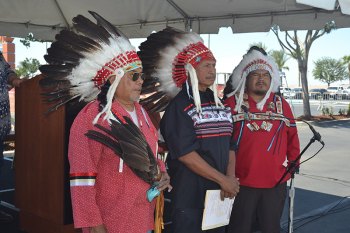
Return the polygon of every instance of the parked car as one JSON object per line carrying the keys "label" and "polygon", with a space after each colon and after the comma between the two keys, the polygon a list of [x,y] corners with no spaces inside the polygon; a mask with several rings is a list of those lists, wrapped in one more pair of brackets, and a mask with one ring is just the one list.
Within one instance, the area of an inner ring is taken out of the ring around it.
{"label": "parked car", "polygon": [[345,88],[342,86],[331,86],[327,88],[327,92],[325,93],[325,97],[331,99],[345,99],[346,97],[346,93],[344,91]]}
{"label": "parked car", "polygon": [[349,86],[345,89],[344,90],[344,94],[346,95],[346,99],[350,99],[350,86]]}
{"label": "parked car", "polygon": [[291,89],[292,88],[284,87],[280,87],[280,91],[281,95],[285,98],[292,98],[296,95],[295,94]]}
{"label": "parked car", "polygon": [[320,88],[316,88],[314,89],[310,89],[309,92],[309,98],[312,99],[318,99],[323,98],[324,93],[328,92],[327,91],[327,89]]}
{"label": "parked car", "polygon": [[302,99],[303,95],[303,91],[301,87],[295,87],[297,88],[293,88],[292,91],[292,92],[296,93],[295,94],[294,98],[297,99]]}

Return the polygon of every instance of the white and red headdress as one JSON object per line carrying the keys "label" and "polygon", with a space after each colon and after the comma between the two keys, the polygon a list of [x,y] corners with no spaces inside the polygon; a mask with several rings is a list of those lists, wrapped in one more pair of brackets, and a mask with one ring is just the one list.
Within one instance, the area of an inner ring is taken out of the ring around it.
{"label": "white and red headdress", "polygon": [[79,15],[73,18],[73,30],[63,30],[59,33],[44,57],[48,64],[40,67],[40,70],[45,78],[39,82],[47,90],[45,94],[48,101],[54,104],[48,111],[53,111],[73,99],[79,98],[79,101],[90,101],[95,99],[101,91],[102,87],[111,76],[116,76],[115,80],[109,88],[107,95],[107,103],[104,108],[95,119],[95,123],[103,113],[106,113],[105,119],[109,119],[111,115],[110,110],[114,94],[121,78],[127,72],[138,68],[142,68],[141,61],[134,48],[126,37],[116,28],[110,23],[96,13],[89,11],[89,13],[97,20],[97,25],[82,15]]}
{"label": "white and red headdress", "polygon": [[271,92],[277,92],[280,85],[280,80],[278,67],[276,63],[272,57],[264,54],[262,52],[255,49],[250,49],[248,53],[244,55],[242,60],[239,65],[235,67],[226,85],[226,90],[230,90],[228,94],[227,92],[225,96],[230,97],[234,95],[234,94],[238,94],[237,105],[236,103],[235,111],[240,111],[241,106],[243,102],[243,96],[245,91],[246,85],[246,79],[250,72],[261,69],[266,70],[270,73],[271,79],[271,83],[270,87],[265,96],[261,101],[257,103],[257,108],[261,110],[263,109],[263,107]]}
{"label": "white and red headdress", "polygon": [[[161,31],[152,34],[140,45],[138,53],[142,61],[143,66],[143,70],[146,75],[146,79],[143,86],[142,94],[149,96],[139,102],[148,110],[153,111],[163,111],[169,102],[182,88],[183,84],[187,84],[187,90],[191,86],[193,96],[188,92],[189,96],[193,98],[198,112],[201,112],[201,104],[199,95],[197,75],[195,69],[201,61],[208,59],[215,60],[211,51],[203,44],[203,40],[198,34],[190,32],[185,32],[169,27]],[[217,96],[216,87],[212,87],[217,105],[221,104]],[[188,79],[190,77],[191,85],[189,85]]]}

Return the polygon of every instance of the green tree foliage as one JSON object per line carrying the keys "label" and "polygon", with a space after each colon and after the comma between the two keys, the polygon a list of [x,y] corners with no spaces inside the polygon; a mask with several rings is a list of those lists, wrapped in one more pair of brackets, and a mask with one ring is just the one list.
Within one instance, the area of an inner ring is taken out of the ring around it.
{"label": "green tree foliage", "polygon": [[273,57],[277,65],[280,72],[280,79],[281,85],[283,84],[283,80],[282,80],[284,76],[283,70],[289,70],[289,67],[287,66],[286,65],[287,60],[290,58],[284,50],[271,50],[269,53],[270,56]]}
{"label": "green tree foliage", "polygon": [[33,33],[29,33],[25,38],[21,39],[20,40],[21,43],[27,48],[31,47],[30,46],[30,43],[33,42],[45,42],[42,40],[35,39]]}
{"label": "green tree foliage", "polygon": [[280,71],[285,70],[289,70],[289,68],[290,67],[286,66],[286,63],[290,57],[289,56],[284,50],[273,50],[269,52],[270,56],[272,56],[274,59]]}
{"label": "green tree foliage", "polygon": [[40,63],[37,59],[33,58],[29,58],[31,59],[26,58],[25,60],[20,62],[20,64],[16,70],[16,74],[20,77],[33,77],[36,72],[38,71],[40,64]]}
{"label": "green tree foliage", "polygon": [[350,54],[349,56],[345,56],[342,58],[343,62],[343,64],[347,66],[349,77],[348,76],[349,80],[349,85],[350,83]]}
{"label": "green tree foliage", "polygon": [[315,62],[315,69],[314,67],[313,74],[314,78],[326,83],[330,86],[330,84],[334,82],[343,80],[347,78],[348,74],[345,67],[344,66],[342,61],[327,57],[325,57],[320,59]]}
{"label": "green tree foliage", "polygon": [[345,56],[342,58],[343,62],[343,64],[347,66],[348,71],[350,74],[350,54],[349,56]]}
{"label": "green tree foliage", "polygon": [[[279,26],[275,26],[271,28],[272,32],[275,34],[278,41],[282,49],[287,51],[293,58],[297,60],[302,88],[304,93],[303,98],[303,105],[304,115],[305,119],[311,119],[311,112],[309,100],[308,89],[308,82],[307,78],[308,64],[309,53],[313,42],[324,35],[329,33],[336,28],[335,22],[331,21],[326,24],[323,29],[315,30],[309,30],[302,32],[296,30],[292,31],[285,31],[284,36],[280,36]],[[305,35],[304,39],[303,37],[299,34]]]}

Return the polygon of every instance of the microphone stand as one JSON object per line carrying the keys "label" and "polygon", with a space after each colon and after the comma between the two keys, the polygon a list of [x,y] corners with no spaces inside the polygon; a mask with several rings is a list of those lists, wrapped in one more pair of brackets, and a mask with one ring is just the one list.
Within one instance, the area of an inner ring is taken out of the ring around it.
{"label": "microphone stand", "polygon": [[278,182],[275,187],[277,187],[283,180],[287,175],[289,172],[291,175],[291,177],[289,191],[289,205],[288,224],[288,232],[291,233],[293,232],[293,221],[294,201],[295,193],[294,180],[295,172],[298,170],[299,166],[297,163],[305,152],[311,145],[313,143],[317,140],[315,136],[313,136],[305,147],[295,160],[291,162],[287,169],[281,178]]}
{"label": "microphone stand", "polygon": [[[282,177],[280,179],[275,186],[276,187],[281,183],[288,173],[292,174],[291,175],[290,185],[289,190],[289,206],[288,225],[288,229],[289,227],[288,233],[292,233],[293,231],[293,222],[294,200],[295,194],[294,179],[296,171],[298,171],[300,164],[298,164],[298,160],[299,161],[301,157],[305,152],[311,145],[313,143],[317,140],[318,141],[322,144],[322,148],[314,155],[310,158],[302,162],[305,162],[315,156],[325,145],[325,143],[321,140],[321,136],[313,127],[313,126],[306,121],[302,120],[302,122],[306,123],[309,127],[313,134],[313,136],[295,160],[290,163]],[[248,108],[244,105],[242,105],[242,108],[245,113],[248,113]],[[284,117],[282,118],[295,120],[297,119]],[[260,114],[258,115],[262,115],[266,116],[266,114]]]}

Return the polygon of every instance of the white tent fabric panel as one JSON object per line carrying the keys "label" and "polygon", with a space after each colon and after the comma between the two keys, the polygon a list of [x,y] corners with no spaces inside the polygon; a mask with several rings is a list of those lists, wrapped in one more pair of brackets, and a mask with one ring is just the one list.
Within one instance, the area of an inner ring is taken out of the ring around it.
{"label": "white tent fabric panel", "polygon": [[321,0],[296,0],[297,3],[303,4],[319,8],[327,10],[334,10],[336,5],[336,0],[325,0],[327,1]]}
{"label": "white tent fabric panel", "polygon": [[[119,28],[130,38],[146,37],[153,31],[157,31],[169,26],[185,30],[192,30],[198,33],[217,33],[220,27],[232,27],[233,32],[237,33],[244,32],[255,32],[268,31],[272,25],[277,24],[282,30],[299,29],[321,29],[327,21],[334,20],[338,28],[343,27],[350,27],[350,20],[349,11],[350,0],[340,0],[330,4],[334,0],[326,1],[312,1],[316,2],[327,2],[334,7],[326,10],[307,5],[306,1],[310,0],[201,0],[80,0],[0,0],[0,35],[23,37],[32,32],[36,38],[52,40],[61,28],[68,28],[72,26],[72,18],[79,14],[89,17],[88,10],[95,11]],[[306,4],[296,3],[302,1]]]}
{"label": "white tent fabric panel", "polygon": [[297,3],[306,5],[322,9],[329,10],[334,10],[340,7],[342,13],[345,14],[350,14],[350,0],[322,0],[324,1],[316,0],[296,0]]}
{"label": "white tent fabric panel", "polygon": [[338,0],[341,7],[341,12],[344,14],[350,15],[350,0]]}

